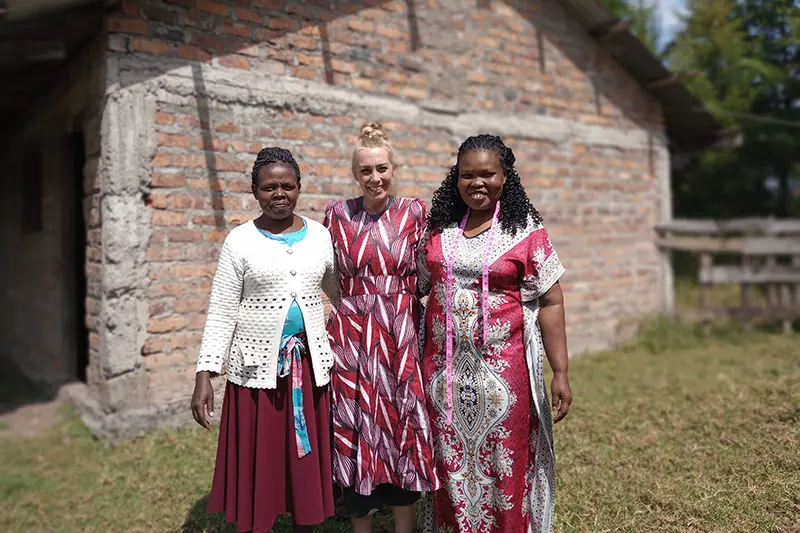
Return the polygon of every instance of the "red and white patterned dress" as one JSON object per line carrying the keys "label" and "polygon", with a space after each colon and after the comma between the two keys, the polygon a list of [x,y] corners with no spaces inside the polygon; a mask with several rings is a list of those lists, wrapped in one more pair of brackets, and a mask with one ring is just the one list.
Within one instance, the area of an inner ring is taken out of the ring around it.
{"label": "red and white patterned dress", "polygon": [[326,211],[325,224],[331,232],[340,275],[341,299],[329,319],[328,334],[334,358],[331,380],[332,400],[334,482],[345,487],[353,487],[358,494],[369,495],[378,484],[388,483],[410,491],[430,491],[439,488],[434,473],[432,436],[425,403],[420,367],[418,334],[420,306],[417,290],[417,245],[425,224],[425,206],[424,201],[393,197],[386,211],[377,219],[362,208],[359,199],[331,203]]}
{"label": "red and white patterned dress", "polygon": [[[421,291],[431,290],[425,314],[423,373],[435,443],[437,472],[444,488],[433,495],[437,531],[449,533],[536,533],[552,531],[554,458],[552,450],[552,420],[543,381],[543,350],[538,322],[538,300],[559,278],[564,270],[544,228],[530,220],[528,227],[512,235],[498,228],[491,244],[488,231],[467,239],[458,227],[451,227],[427,241],[420,259],[426,266],[419,265]],[[453,268],[454,290],[452,302],[453,326],[452,426],[447,423],[446,326],[446,262],[458,247]],[[489,244],[487,347],[481,342],[483,331],[481,280],[485,252]]]}

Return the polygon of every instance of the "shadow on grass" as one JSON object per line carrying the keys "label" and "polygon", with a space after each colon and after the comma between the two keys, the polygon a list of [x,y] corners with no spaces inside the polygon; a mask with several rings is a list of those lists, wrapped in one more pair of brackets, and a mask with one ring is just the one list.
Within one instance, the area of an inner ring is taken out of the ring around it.
{"label": "shadow on grass", "polygon": [[[208,514],[207,509],[209,497],[205,496],[196,501],[189,511],[184,523],[181,528],[181,533],[237,533],[238,531],[234,524],[226,522],[224,513]],[[350,521],[343,508],[343,502],[340,496],[336,498],[337,514],[315,528],[315,533],[342,533],[351,531]],[[391,513],[385,509],[374,516],[373,533],[389,533],[393,531]],[[284,514],[277,519],[271,533],[291,533],[293,528],[290,514]]]}
{"label": "shadow on grass", "polygon": [[219,513],[211,514],[207,512],[208,498],[210,497],[206,496],[196,501],[189,511],[185,521],[181,529],[181,533],[237,533],[235,525],[226,522],[223,513]]}

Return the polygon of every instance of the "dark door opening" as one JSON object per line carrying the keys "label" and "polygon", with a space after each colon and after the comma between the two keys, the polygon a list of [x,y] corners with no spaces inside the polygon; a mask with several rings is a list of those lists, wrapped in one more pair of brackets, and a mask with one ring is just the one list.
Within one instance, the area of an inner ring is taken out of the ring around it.
{"label": "dark door opening", "polygon": [[84,167],[86,162],[85,145],[85,137],[83,131],[71,135],[68,143],[72,156],[72,184],[71,188],[72,214],[71,228],[72,238],[72,274],[74,326],[75,375],[78,380],[85,382],[87,378],[87,369],[89,362],[89,333],[86,324],[86,306],[87,284],[85,269],[87,238],[87,230],[84,212]]}

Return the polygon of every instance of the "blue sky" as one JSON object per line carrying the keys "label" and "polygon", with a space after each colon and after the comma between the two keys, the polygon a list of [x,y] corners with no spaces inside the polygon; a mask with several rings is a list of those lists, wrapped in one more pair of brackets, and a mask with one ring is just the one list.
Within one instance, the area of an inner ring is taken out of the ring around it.
{"label": "blue sky", "polygon": [[664,32],[663,39],[664,42],[669,41],[680,26],[680,22],[676,15],[676,11],[684,11],[686,6],[685,0],[654,0],[654,2],[658,7],[661,16],[663,32]]}

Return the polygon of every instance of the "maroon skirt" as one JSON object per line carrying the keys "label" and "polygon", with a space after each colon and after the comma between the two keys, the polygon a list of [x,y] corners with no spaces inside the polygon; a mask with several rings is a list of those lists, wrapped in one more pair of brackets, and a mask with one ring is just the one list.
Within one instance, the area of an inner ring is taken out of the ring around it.
{"label": "maroon skirt", "polygon": [[331,462],[329,387],[314,387],[312,370],[307,357],[303,357],[303,396],[304,410],[311,452],[299,460],[297,454],[290,383],[290,378],[278,378],[277,389],[251,389],[227,382],[221,416],[219,440],[214,474],[208,509],[209,513],[224,512],[227,521],[235,523],[239,531],[267,532],[271,530],[277,517],[290,512],[296,525],[315,525],[334,515],[334,505]]}

